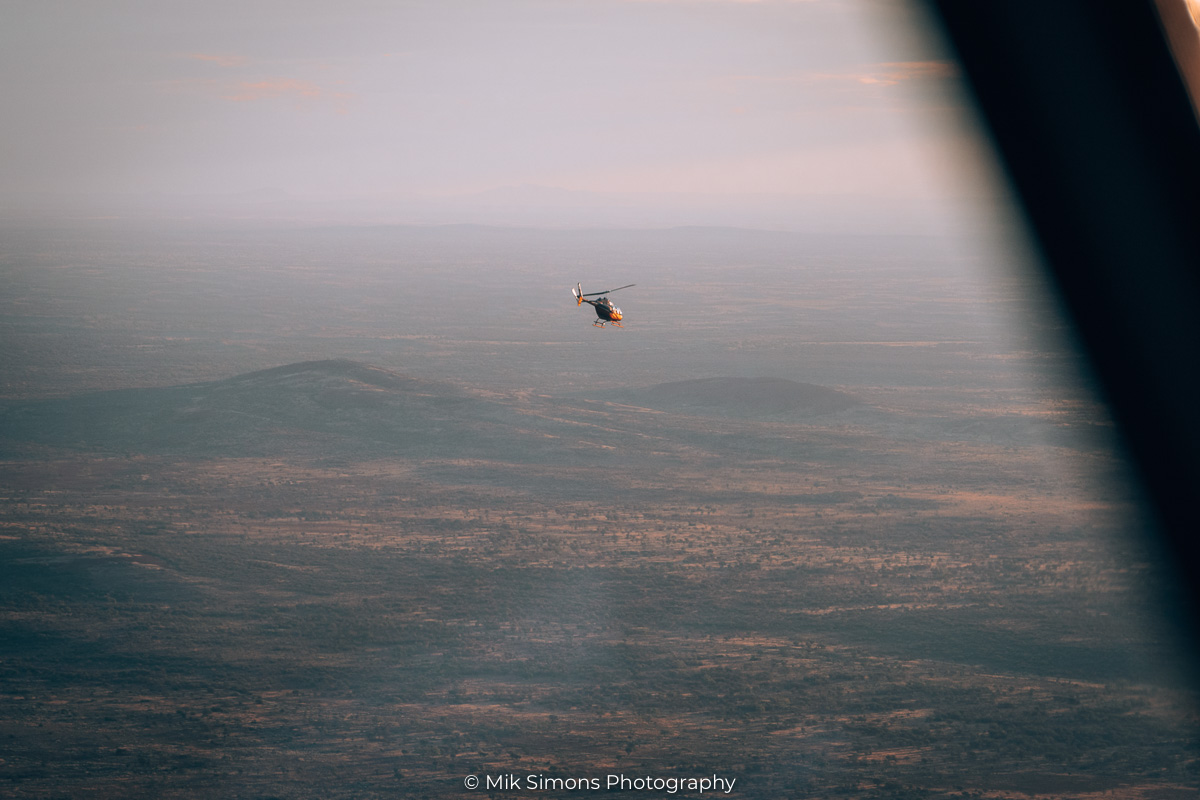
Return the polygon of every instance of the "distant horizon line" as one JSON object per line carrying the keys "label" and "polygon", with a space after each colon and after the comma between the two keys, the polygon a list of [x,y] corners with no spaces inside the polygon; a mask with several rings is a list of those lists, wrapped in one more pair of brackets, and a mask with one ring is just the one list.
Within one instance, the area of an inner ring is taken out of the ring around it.
{"label": "distant horizon line", "polygon": [[357,221],[307,219],[292,217],[258,217],[211,215],[66,215],[47,212],[30,212],[10,216],[7,209],[0,208],[0,229],[35,228],[50,229],[106,223],[136,227],[171,226],[218,229],[227,228],[244,228],[264,230],[399,229],[429,230],[463,228],[496,231],[563,233],[678,233],[690,231],[721,232],[787,236],[840,238],[855,237],[921,239],[970,238],[974,232],[949,233],[927,230],[822,230],[711,223],[690,223],[641,226],[599,223],[594,224],[514,223],[480,222]]}

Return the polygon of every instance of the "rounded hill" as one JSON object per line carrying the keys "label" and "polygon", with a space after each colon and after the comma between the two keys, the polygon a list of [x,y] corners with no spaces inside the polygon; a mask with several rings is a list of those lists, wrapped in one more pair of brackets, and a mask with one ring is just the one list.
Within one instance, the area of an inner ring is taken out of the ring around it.
{"label": "rounded hill", "polygon": [[658,409],[743,416],[805,415],[834,413],[859,404],[853,396],[831,388],[779,378],[761,377],[753,378],[715,377],[665,383],[622,393],[623,401]]}

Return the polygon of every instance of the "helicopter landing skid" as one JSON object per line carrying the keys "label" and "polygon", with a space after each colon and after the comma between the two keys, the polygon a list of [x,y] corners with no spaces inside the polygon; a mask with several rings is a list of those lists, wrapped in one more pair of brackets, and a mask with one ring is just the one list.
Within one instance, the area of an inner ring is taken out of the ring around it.
{"label": "helicopter landing skid", "polygon": [[619,327],[623,328],[623,325],[616,321],[611,320],[607,321],[601,321],[597,320],[592,323],[594,327],[605,328],[609,324]]}

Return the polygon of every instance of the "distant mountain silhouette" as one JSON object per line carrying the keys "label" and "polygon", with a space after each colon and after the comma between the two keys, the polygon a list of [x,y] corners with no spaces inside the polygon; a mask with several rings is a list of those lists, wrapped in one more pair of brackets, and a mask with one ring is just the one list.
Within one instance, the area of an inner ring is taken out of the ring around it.
{"label": "distant mountain silhouette", "polygon": [[656,409],[750,417],[823,414],[837,412],[858,404],[857,400],[848,394],[826,387],[778,378],[747,378],[715,377],[672,382],[618,393],[620,400]]}
{"label": "distant mountain silhouette", "polygon": [[323,382],[344,387],[355,384],[390,389],[402,389],[408,391],[419,391],[422,386],[440,393],[446,392],[449,385],[416,379],[385,369],[345,359],[334,359],[302,362],[248,373],[219,382],[230,386],[237,385],[257,384],[264,386],[273,383],[280,385],[294,384],[298,386]]}
{"label": "distant mountain silhouette", "polygon": [[162,388],[111,391],[68,398],[5,404],[0,410],[0,442],[137,452],[175,452],[196,455],[259,455],[297,449],[339,449],[351,443],[356,451],[431,451],[454,454],[488,438],[497,418],[507,416],[501,407],[475,398],[451,384],[422,380],[350,360],[304,362],[241,375],[225,380]]}
{"label": "distant mountain silhouette", "polygon": [[[291,364],[215,381],[169,387],[110,391],[55,399],[0,403],[0,457],[33,446],[121,453],[174,454],[193,457],[289,455],[375,457],[397,456],[438,459],[483,458],[515,463],[590,463],[608,457],[608,451],[591,445],[610,432],[593,427],[595,408],[581,409],[576,401],[541,397],[534,404],[515,398],[475,396],[468,388],[413,377],[345,359]],[[850,396],[828,388],[779,379],[709,378],[616,392],[605,399],[662,410],[752,418],[792,418],[838,411],[856,403]],[[641,442],[636,436],[622,440],[621,453],[627,456]]]}

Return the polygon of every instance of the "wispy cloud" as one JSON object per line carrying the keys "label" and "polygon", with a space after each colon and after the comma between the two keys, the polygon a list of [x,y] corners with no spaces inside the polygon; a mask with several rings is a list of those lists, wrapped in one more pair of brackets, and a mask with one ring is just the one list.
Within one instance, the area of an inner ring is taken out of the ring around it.
{"label": "wispy cloud", "polygon": [[331,95],[322,87],[315,83],[305,80],[281,78],[272,78],[258,81],[238,81],[229,85],[228,93],[222,95],[224,99],[240,102],[247,102],[275,98],[289,98],[299,100],[314,100]]}
{"label": "wispy cloud", "polygon": [[355,94],[342,88],[296,78],[270,77],[256,80],[184,79],[161,82],[159,86],[165,91],[176,93],[187,93],[205,96],[236,103],[254,103],[268,101],[291,101],[294,108],[301,109],[323,107],[330,108],[339,114],[347,113],[351,102],[356,98]]}
{"label": "wispy cloud", "polygon": [[621,2],[651,3],[664,4],[676,4],[680,5],[689,4],[736,4],[740,5],[747,4],[789,4],[823,2],[823,0],[621,0]]}
{"label": "wispy cloud", "polygon": [[889,62],[876,65],[864,71],[829,75],[832,79],[850,80],[869,85],[893,86],[907,81],[950,78],[957,74],[955,64],[947,61],[923,61],[919,62]]}
{"label": "wispy cloud", "polygon": [[189,59],[213,63],[223,68],[237,67],[246,65],[250,60],[244,56],[224,54],[188,53],[183,56]]}
{"label": "wispy cloud", "polygon": [[954,63],[947,61],[919,61],[915,62],[888,62],[866,65],[854,69],[842,71],[810,71],[776,76],[750,75],[733,76],[732,81],[739,82],[808,84],[856,84],[888,87],[907,82],[949,78],[958,74]]}

